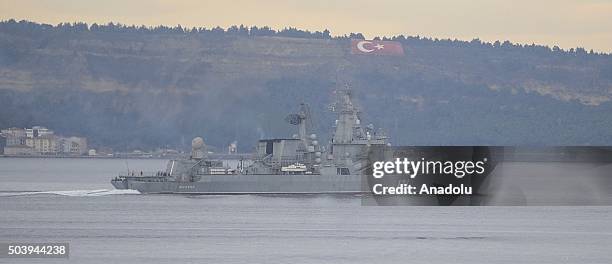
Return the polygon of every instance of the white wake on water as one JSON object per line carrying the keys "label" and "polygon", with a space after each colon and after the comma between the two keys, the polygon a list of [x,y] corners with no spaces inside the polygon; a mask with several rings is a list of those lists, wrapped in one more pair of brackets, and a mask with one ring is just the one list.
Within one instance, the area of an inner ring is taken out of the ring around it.
{"label": "white wake on water", "polygon": [[58,191],[45,191],[23,192],[10,192],[0,193],[0,196],[20,196],[37,195],[46,194],[67,196],[76,197],[91,197],[113,195],[140,194],[137,190],[116,190],[100,189],[98,190],[80,190]]}

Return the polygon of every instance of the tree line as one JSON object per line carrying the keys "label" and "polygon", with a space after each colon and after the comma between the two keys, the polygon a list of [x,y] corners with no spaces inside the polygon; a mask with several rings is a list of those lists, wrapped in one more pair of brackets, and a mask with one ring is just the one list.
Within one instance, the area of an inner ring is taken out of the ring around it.
{"label": "tree line", "polygon": [[[76,33],[88,32],[97,33],[120,33],[143,34],[195,34],[207,36],[234,36],[255,37],[268,36],[313,39],[332,39],[336,40],[365,39],[363,33],[355,33],[333,36],[328,29],[321,31],[312,31],[289,27],[280,30],[276,30],[267,26],[260,27],[254,26],[234,25],[225,29],[219,26],[211,28],[201,27],[184,27],[179,24],[173,27],[162,25],[155,26],[135,25],[128,25],[110,22],[106,24],[88,24],[83,22],[65,23],[60,23],[56,25],[44,24],[24,20],[18,21],[14,19],[0,21],[0,31],[22,34],[26,32],[33,33],[41,32]],[[469,41],[454,39],[443,39],[427,37],[398,35],[389,37],[374,37],[373,40],[390,40],[412,45],[425,45],[459,47],[479,47],[495,49],[524,49],[536,52],[576,56],[608,56],[612,54],[603,52],[597,52],[591,49],[588,51],[582,47],[563,49],[557,46],[552,47],[545,45],[513,43],[507,40],[503,41],[487,42],[477,38]]]}

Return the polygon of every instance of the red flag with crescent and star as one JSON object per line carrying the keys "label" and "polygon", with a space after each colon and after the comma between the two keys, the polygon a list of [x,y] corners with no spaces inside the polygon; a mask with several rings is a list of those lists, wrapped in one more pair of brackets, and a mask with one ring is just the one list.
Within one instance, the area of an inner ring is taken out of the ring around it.
{"label": "red flag with crescent and star", "polygon": [[400,42],[394,41],[367,40],[356,39],[351,39],[351,54],[362,55],[382,55],[403,56],[404,52],[403,48]]}

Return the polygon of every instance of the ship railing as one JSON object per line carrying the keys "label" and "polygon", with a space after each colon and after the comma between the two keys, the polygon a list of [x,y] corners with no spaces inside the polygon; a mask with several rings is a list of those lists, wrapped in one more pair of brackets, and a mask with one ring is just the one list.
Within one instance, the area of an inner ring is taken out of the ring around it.
{"label": "ship railing", "polygon": [[167,172],[163,171],[149,172],[133,171],[135,172],[130,172],[128,173],[122,172],[117,175],[120,177],[154,177],[169,176]]}
{"label": "ship railing", "polygon": [[279,162],[281,166],[283,166],[296,165],[297,163],[304,164],[305,164],[305,161],[301,159],[297,158],[294,158],[290,159],[284,159]]}
{"label": "ship railing", "polygon": [[270,166],[281,167],[299,164],[306,164],[307,162],[301,158],[299,157],[291,156],[289,157],[284,157],[280,159],[282,160],[272,160],[269,164]]}

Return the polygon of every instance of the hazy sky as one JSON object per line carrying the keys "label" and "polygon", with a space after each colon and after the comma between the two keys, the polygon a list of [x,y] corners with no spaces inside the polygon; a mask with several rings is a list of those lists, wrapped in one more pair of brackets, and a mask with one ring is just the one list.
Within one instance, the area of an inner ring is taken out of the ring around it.
{"label": "hazy sky", "polygon": [[362,32],[368,38],[385,35],[417,35],[442,38],[456,38],[466,40],[477,38],[488,41],[503,40],[529,44],[533,43],[566,48],[579,46],[598,51],[612,52],[612,0],[428,0],[424,1],[402,0],[266,0],[253,1],[235,0],[230,1],[184,0],[107,0],[103,1],[85,0],[0,0],[0,19],[15,18],[53,24],[78,21],[104,23],[111,21],[125,24],[150,25],[174,25],[211,27],[218,26],[226,27],[236,24],[263,26],[267,25],[277,29],[292,26],[313,31],[328,28],[334,36],[352,32]]}

